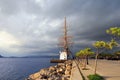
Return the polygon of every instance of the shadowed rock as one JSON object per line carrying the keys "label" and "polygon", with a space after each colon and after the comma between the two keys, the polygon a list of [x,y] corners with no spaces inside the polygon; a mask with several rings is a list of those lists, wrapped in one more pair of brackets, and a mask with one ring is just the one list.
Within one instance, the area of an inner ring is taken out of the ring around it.
{"label": "shadowed rock", "polygon": [[50,66],[49,68],[42,69],[38,72],[30,75],[27,79],[28,80],[69,80],[70,78],[72,66],[72,62],[73,61],[69,60],[63,63],[58,63],[58,64],[54,66]]}

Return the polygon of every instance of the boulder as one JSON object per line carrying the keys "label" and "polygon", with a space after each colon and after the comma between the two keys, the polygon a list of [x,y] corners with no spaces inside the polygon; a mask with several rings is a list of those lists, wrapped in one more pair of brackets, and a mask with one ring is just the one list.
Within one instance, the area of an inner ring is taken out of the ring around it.
{"label": "boulder", "polygon": [[45,75],[49,74],[49,71],[46,67],[45,69],[41,69],[40,72],[41,75]]}
{"label": "boulder", "polygon": [[68,65],[66,66],[66,70],[71,70],[72,68],[72,66]]}
{"label": "boulder", "polygon": [[29,80],[69,80],[70,78],[71,71],[72,67],[72,62],[73,61],[69,60],[63,63],[58,63],[57,65],[49,67],[50,68],[41,69],[40,71],[29,76],[30,77],[26,79]]}
{"label": "boulder", "polygon": [[40,72],[36,72],[38,73],[35,73],[29,76],[29,79],[36,79],[41,77]]}
{"label": "boulder", "polygon": [[50,73],[52,71],[55,71],[57,69],[53,66],[52,65],[49,69]]}
{"label": "boulder", "polygon": [[51,77],[49,78],[47,79],[49,80],[53,80],[55,79]]}
{"label": "boulder", "polygon": [[60,68],[56,70],[58,74],[59,73],[64,73],[64,70],[61,68]]}
{"label": "boulder", "polygon": [[69,78],[64,78],[64,77],[60,80],[69,80]]}
{"label": "boulder", "polygon": [[71,71],[70,70],[66,70],[65,73],[65,75],[70,75],[71,73]]}
{"label": "boulder", "polygon": [[40,78],[36,78],[38,79],[34,79],[37,80],[42,80]]}

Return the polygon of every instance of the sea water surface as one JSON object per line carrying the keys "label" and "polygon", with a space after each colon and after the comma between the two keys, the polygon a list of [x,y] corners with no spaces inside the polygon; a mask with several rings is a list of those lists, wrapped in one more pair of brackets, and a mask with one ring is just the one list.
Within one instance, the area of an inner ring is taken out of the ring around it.
{"label": "sea water surface", "polygon": [[55,64],[51,64],[49,60],[51,59],[49,58],[0,58],[0,80],[23,80],[29,76],[29,75],[38,71],[43,68],[47,68],[52,65],[56,65]]}

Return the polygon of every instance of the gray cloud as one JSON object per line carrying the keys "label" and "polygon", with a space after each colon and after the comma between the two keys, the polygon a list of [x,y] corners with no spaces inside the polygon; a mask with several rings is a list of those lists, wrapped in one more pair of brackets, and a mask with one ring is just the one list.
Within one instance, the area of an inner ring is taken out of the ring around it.
{"label": "gray cloud", "polygon": [[[13,45],[9,46],[9,49],[13,48],[18,49],[18,51],[13,53],[8,50],[6,50],[6,54],[4,55],[34,55],[35,52],[38,56],[38,54],[47,53],[58,53],[59,49],[57,45],[59,41],[58,39],[63,35],[64,18],[66,15],[67,19],[68,27],[69,34],[73,36],[74,45],[73,49],[73,53],[85,47],[92,47],[92,43],[95,41],[99,40],[103,40],[107,41],[110,40],[110,36],[105,33],[105,30],[112,26],[120,26],[120,22],[119,24],[120,18],[120,7],[119,5],[120,1],[118,0],[112,1],[114,0],[71,0],[67,1],[63,0],[52,0],[54,1],[48,0],[0,0],[0,31],[3,31],[8,33],[14,37],[15,39],[19,41],[20,45]],[[4,52],[5,48],[1,51]]]}

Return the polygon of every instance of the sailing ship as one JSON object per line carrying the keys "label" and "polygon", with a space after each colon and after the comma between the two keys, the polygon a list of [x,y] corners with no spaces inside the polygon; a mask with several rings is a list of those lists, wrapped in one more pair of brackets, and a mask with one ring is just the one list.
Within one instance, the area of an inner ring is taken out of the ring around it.
{"label": "sailing ship", "polygon": [[59,46],[61,49],[60,53],[59,51],[60,56],[59,54],[59,59],[53,59],[49,62],[54,63],[61,63],[66,61],[66,59],[67,61],[71,53],[70,48],[70,47],[72,43],[71,41],[70,43],[71,36],[68,36],[68,32],[67,27],[66,18],[65,16],[64,25],[64,34],[62,38],[60,39]]}

